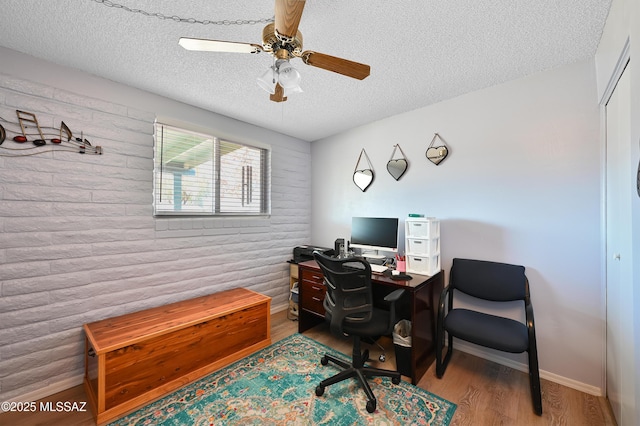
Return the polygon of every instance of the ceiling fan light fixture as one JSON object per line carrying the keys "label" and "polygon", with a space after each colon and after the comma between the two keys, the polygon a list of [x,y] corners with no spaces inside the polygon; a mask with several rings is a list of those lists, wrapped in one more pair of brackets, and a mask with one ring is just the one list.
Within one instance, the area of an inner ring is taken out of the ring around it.
{"label": "ceiling fan light fixture", "polygon": [[261,76],[257,78],[257,82],[260,87],[266,91],[271,94],[275,94],[275,89],[278,78],[276,71],[274,67],[269,67]]}
{"label": "ceiling fan light fixture", "polygon": [[289,91],[289,93],[297,93],[302,91],[300,88],[301,74],[286,60],[279,60],[277,65],[278,71],[278,82],[284,89]]}
{"label": "ceiling fan light fixture", "polygon": [[297,87],[289,88],[283,88],[284,96],[287,97],[292,94],[297,93],[302,93],[303,91],[301,87],[299,86],[295,86]]}

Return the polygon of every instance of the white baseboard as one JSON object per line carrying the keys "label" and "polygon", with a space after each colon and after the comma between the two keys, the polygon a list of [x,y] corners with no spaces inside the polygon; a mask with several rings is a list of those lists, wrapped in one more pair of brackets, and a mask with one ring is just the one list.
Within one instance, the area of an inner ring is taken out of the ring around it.
{"label": "white baseboard", "polygon": [[[466,342],[457,340],[454,345],[454,350],[459,350],[484,359],[524,372],[528,374],[528,365],[491,353],[485,351],[475,345],[467,344]],[[563,376],[540,369],[540,377],[558,384],[595,396],[604,396],[604,390],[596,386],[590,385]]]}
{"label": "white baseboard", "polygon": [[289,308],[289,304],[288,301],[285,303],[277,305],[273,305],[271,308],[271,313],[273,316],[273,314],[281,312],[288,309]]}

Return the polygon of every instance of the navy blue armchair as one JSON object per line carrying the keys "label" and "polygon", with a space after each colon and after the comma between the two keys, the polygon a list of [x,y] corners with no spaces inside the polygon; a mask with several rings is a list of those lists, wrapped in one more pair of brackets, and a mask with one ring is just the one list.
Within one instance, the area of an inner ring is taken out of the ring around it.
{"label": "navy blue armchair", "polygon": [[[455,258],[450,273],[449,284],[442,293],[438,310],[436,345],[436,376],[441,379],[452,355],[454,337],[482,346],[510,353],[528,353],[529,378],[534,410],[537,415],[542,415],[542,403],[533,309],[530,298],[528,280],[523,266],[494,262]],[[454,308],[454,295],[458,291],[479,299],[497,302],[523,301],[526,323],[507,318],[462,308]],[[444,336],[448,336],[448,349],[443,359]]]}

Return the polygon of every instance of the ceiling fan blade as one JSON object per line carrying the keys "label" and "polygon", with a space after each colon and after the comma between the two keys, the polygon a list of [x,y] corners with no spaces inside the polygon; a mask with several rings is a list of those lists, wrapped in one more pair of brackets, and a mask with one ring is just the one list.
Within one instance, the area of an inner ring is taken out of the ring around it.
{"label": "ceiling fan blade", "polygon": [[262,46],[255,44],[224,41],[203,39],[182,37],[179,40],[179,45],[188,50],[199,51],[224,52],[241,53],[258,53],[262,51]]}
{"label": "ceiling fan blade", "polygon": [[362,80],[370,75],[370,66],[365,64],[360,63],[340,58],[312,51],[305,51],[300,56],[305,64],[331,71],[350,77],[357,79]]}
{"label": "ceiling fan blade", "polygon": [[302,15],[305,4],[305,0],[275,0],[275,28],[278,33],[279,34],[287,38],[295,38]]}
{"label": "ceiling fan blade", "polygon": [[270,96],[270,100],[276,102],[282,102],[287,100],[287,98],[284,94],[284,90],[282,86],[278,83],[277,83],[275,87],[275,93],[271,94]]}

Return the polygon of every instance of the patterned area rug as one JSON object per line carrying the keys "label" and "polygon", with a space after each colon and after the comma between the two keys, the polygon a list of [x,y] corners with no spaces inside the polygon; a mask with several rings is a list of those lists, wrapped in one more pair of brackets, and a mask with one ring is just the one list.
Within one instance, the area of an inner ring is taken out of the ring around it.
{"label": "patterned area rug", "polygon": [[404,381],[395,386],[389,378],[377,378],[369,380],[377,401],[377,410],[371,414],[366,411],[366,397],[354,378],[328,387],[322,397],[315,397],[315,387],[322,380],[335,374],[340,370],[331,363],[324,367],[320,363],[320,357],[326,353],[348,360],[346,356],[301,334],[295,334],[181,389],[111,424],[116,425],[201,425],[366,425],[448,425],[456,408],[454,404]]}

